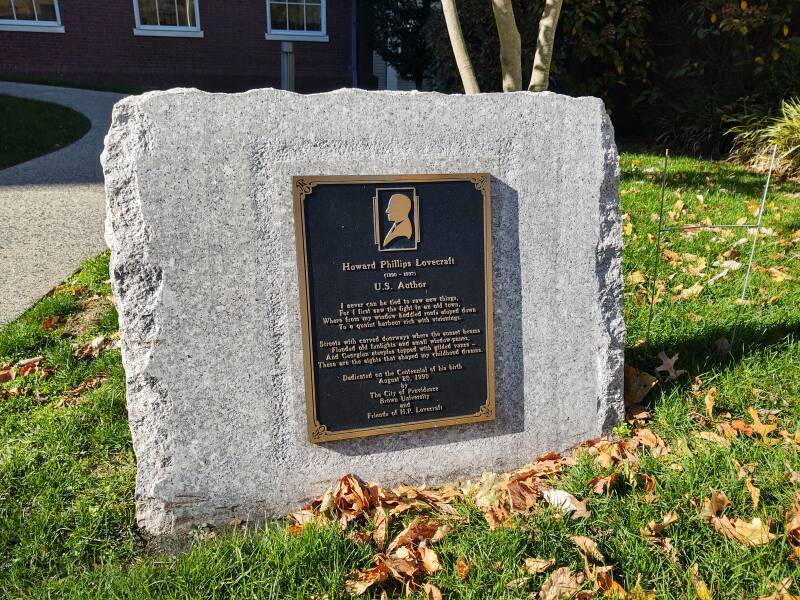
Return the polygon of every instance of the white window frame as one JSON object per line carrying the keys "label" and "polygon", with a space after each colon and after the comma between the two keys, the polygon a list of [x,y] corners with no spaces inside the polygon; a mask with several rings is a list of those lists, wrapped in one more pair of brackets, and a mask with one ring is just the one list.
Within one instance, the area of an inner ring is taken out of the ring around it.
{"label": "white window frame", "polygon": [[328,42],[329,38],[327,31],[327,0],[321,0],[321,32],[298,31],[294,30],[274,29],[271,22],[271,11],[270,0],[265,0],[267,21],[267,31],[264,39],[274,41],[299,41],[322,42]]}
{"label": "white window frame", "polygon": [[[0,19],[0,31],[38,32],[53,33],[64,33],[65,30],[61,22],[59,0],[54,0],[54,6],[56,17],[56,21],[21,20],[13,19]],[[12,10],[16,16],[15,6],[12,1]],[[34,2],[34,14],[36,17],[36,5]]]}
{"label": "white window frame", "polygon": [[133,0],[135,23],[133,31],[134,36],[165,37],[186,37],[203,38],[204,34],[200,26],[200,17],[199,8],[200,0],[194,0],[195,18],[196,26],[158,25],[141,25],[139,9],[139,0]]}

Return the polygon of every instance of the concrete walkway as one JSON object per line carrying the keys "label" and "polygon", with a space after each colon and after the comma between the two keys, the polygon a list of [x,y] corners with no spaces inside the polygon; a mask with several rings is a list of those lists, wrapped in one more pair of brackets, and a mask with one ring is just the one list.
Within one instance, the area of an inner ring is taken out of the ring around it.
{"label": "concrete walkway", "polygon": [[124,95],[110,93],[0,81],[0,94],[36,99],[64,105],[84,114],[91,122],[91,129],[83,138],[58,151],[0,171],[0,324],[11,321],[76,270],[84,259],[97,255],[104,249],[103,228],[105,212],[102,168],[99,162],[104,137],[109,127],[112,106]]}

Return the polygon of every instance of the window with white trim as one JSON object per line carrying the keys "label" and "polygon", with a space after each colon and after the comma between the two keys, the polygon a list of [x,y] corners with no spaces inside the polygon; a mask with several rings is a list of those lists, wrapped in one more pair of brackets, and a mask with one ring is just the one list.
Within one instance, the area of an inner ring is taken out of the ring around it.
{"label": "window with white trim", "polygon": [[25,27],[30,28],[61,28],[58,0],[0,0],[0,25]]}
{"label": "window with white trim", "polygon": [[160,32],[164,34],[200,33],[198,0],[133,0],[136,24],[135,33],[142,33],[153,32],[155,36]]}
{"label": "window with white trim", "polygon": [[326,33],[326,0],[267,0],[268,35],[289,39],[293,37],[304,38],[324,37]]}

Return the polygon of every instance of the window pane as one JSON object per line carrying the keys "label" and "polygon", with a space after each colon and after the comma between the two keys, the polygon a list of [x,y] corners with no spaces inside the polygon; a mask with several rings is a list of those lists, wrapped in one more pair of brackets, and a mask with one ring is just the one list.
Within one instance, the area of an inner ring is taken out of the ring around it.
{"label": "window pane", "polygon": [[287,9],[286,4],[273,2],[270,6],[270,10],[271,28],[279,30],[284,30],[288,28],[287,19]]}
{"label": "window pane", "polygon": [[6,19],[13,20],[14,17],[11,5],[11,0],[0,0],[0,19]]}
{"label": "window pane", "polygon": [[321,5],[308,5],[306,8],[306,31],[320,32],[322,31],[321,22]]}
{"label": "window pane", "polygon": [[321,0],[305,0],[305,4],[308,5],[321,5]]}
{"label": "window pane", "polygon": [[16,16],[18,20],[35,20],[32,0],[13,0],[16,11]]}
{"label": "window pane", "polygon": [[288,18],[289,24],[288,29],[294,31],[302,31],[305,29],[304,16],[304,6],[301,4],[288,4]]}
{"label": "window pane", "polygon": [[140,25],[158,25],[158,22],[156,10],[156,0],[138,0],[139,7]]}
{"label": "window pane", "polygon": [[186,27],[192,27],[196,26],[195,19],[195,11],[194,0],[177,0],[178,10],[178,25]]}
{"label": "window pane", "polygon": [[55,0],[35,0],[36,2],[37,15],[39,21],[56,21]]}
{"label": "window pane", "polygon": [[177,25],[177,16],[175,0],[158,0],[158,9],[159,25],[164,26],[173,26]]}

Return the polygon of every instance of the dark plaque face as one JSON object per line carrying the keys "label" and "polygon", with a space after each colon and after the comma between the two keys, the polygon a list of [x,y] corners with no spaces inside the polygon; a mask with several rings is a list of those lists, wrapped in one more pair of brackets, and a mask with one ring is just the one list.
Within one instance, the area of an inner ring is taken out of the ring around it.
{"label": "dark plaque face", "polygon": [[495,418],[492,328],[491,237],[490,177],[485,174],[334,177],[314,176],[293,178],[296,234],[300,283],[309,437],[316,442],[491,420]]}

